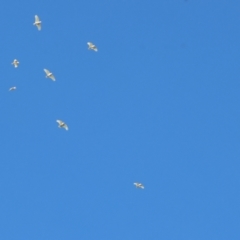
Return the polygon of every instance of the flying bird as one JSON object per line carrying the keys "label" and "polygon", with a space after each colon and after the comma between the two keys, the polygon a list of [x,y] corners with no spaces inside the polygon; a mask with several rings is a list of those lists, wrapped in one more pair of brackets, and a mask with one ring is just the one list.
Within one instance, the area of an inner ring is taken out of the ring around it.
{"label": "flying bird", "polygon": [[68,130],[68,127],[66,123],[60,120],[56,120],[56,121],[59,125],[57,126],[60,128],[65,128],[65,130]]}
{"label": "flying bird", "polygon": [[8,90],[11,91],[16,90],[16,86],[12,87]]}
{"label": "flying bird", "polygon": [[87,41],[88,47],[89,50],[93,50],[97,52],[98,50],[96,46],[97,45],[92,44],[94,43],[88,42]]}
{"label": "flying bird", "polygon": [[38,16],[36,14],[35,16],[35,23],[34,21],[33,25],[37,26],[38,30],[41,30],[41,22]]}
{"label": "flying bird", "polygon": [[137,187],[135,188],[139,188],[144,189],[144,188],[143,184],[139,183],[135,183],[133,184]]}
{"label": "flying bird", "polygon": [[54,76],[49,70],[45,69],[44,70],[46,74],[46,78],[49,78],[53,80],[54,81],[55,81],[55,77]]}
{"label": "flying bird", "polygon": [[14,65],[15,68],[17,68],[19,64],[19,61],[16,59],[15,58],[11,64]]}

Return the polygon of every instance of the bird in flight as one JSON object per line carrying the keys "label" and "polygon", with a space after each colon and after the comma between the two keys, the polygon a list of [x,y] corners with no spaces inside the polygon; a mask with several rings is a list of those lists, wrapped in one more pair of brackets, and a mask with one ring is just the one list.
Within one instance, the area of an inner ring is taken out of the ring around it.
{"label": "bird in flight", "polygon": [[57,126],[60,128],[65,128],[65,130],[68,130],[68,127],[66,123],[60,120],[56,120],[56,121],[59,125]]}
{"label": "bird in flight", "polygon": [[38,16],[39,15],[35,15],[35,23],[34,21],[33,25],[37,26],[38,30],[41,30],[41,22]]}
{"label": "bird in flight", "polygon": [[19,64],[19,61],[16,59],[15,58],[11,64],[14,65],[15,68],[17,68]]}
{"label": "bird in flight", "polygon": [[88,47],[89,50],[93,50],[97,52],[98,50],[96,46],[97,45],[92,44],[94,43],[88,42],[87,41]]}
{"label": "bird in flight", "polygon": [[16,86],[12,87],[8,90],[11,91],[16,90]]}
{"label": "bird in flight", "polygon": [[49,78],[53,80],[54,81],[55,81],[55,77],[54,76],[49,70],[45,69],[44,68],[44,72],[46,73],[46,78]]}
{"label": "bird in flight", "polygon": [[137,187],[135,188],[139,188],[144,189],[144,187],[142,183],[135,183],[133,184]]}

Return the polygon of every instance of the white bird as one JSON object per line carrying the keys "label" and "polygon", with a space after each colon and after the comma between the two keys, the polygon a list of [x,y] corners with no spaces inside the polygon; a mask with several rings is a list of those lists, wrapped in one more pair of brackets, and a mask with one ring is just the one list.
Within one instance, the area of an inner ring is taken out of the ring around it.
{"label": "white bird", "polygon": [[59,125],[57,126],[60,128],[65,128],[65,130],[68,130],[68,128],[67,124],[60,120],[56,120],[56,121]]}
{"label": "white bird", "polygon": [[135,183],[133,184],[137,187],[135,188],[139,188],[144,189],[144,187],[142,183]]}
{"label": "white bird", "polygon": [[46,74],[46,78],[49,78],[53,80],[54,81],[55,81],[55,77],[54,76],[49,70],[45,69],[44,70]]}
{"label": "white bird", "polygon": [[96,46],[97,45],[92,44],[94,43],[88,42],[87,41],[88,47],[89,50],[93,50],[97,52],[98,50]]}
{"label": "white bird", "polygon": [[17,68],[19,64],[19,61],[16,59],[15,58],[11,64],[14,65],[15,68]]}
{"label": "white bird", "polygon": [[11,91],[16,90],[16,86],[12,87],[8,90]]}
{"label": "white bird", "polygon": [[41,30],[41,22],[38,16],[36,14],[35,16],[35,23],[34,21],[33,25],[37,26],[38,30]]}

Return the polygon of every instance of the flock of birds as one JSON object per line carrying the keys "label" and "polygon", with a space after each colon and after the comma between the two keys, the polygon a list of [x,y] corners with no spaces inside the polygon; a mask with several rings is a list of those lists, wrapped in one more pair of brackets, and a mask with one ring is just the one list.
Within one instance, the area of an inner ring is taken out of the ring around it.
{"label": "flock of birds", "polygon": [[[42,27],[42,23],[39,18],[38,15],[35,15],[35,22],[32,24],[37,27],[38,30],[40,31]],[[52,72],[51,72],[47,69],[43,69],[46,75],[46,78],[50,78],[52,81],[56,81],[55,77]],[[64,122],[61,120],[56,120],[57,123],[59,128],[64,128],[65,130],[69,130],[68,125]],[[93,43],[89,42],[87,42],[88,48],[90,50],[92,50],[96,52],[98,51],[98,48]],[[17,59],[16,60],[15,58],[11,64],[16,68],[17,68],[20,63]],[[138,188],[144,189],[144,187],[142,183],[139,183],[137,182],[133,184]],[[12,91],[17,89],[16,86],[14,86],[10,88],[9,91]]]}

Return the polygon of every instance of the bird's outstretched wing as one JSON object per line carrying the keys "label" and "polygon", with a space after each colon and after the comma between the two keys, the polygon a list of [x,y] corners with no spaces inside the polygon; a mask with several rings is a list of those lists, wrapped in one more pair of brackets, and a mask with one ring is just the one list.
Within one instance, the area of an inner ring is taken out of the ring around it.
{"label": "bird's outstretched wing", "polygon": [[64,123],[60,120],[56,120],[56,122],[60,125]]}
{"label": "bird's outstretched wing", "polygon": [[87,42],[88,46],[91,47],[94,45],[90,42]]}
{"label": "bird's outstretched wing", "polygon": [[35,22],[39,22],[40,20],[38,16],[39,15],[35,15]]}
{"label": "bird's outstretched wing", "polygon": [[50,76],[48,77],[54,81],[56,80],[53,74]]}
{"label": "bird's outstretched wing", "polygon": [[97,52],[98,50],[96,46],[95,47],[94,45],[93,50]]}
{"label": "bird's outstretched wing", "polygon": [[12,87],[8,90],[11,91],[16,90],[16,87]]}
{"label": "bird's outstretched wing", "polygon": [[66,131],[67,130],[69,129],[67,125],[68,124],[64,124],[63,129],[64,127]]}
{"label": "bird's outstretched wing", "polygon": [[47,74],[51,73],[50,72],[49,70],[45,69],[44,68],[44,72]]}
{"label": "bird's outstretched wing", "polygon": [[35,25],[37,26],[37,27],[40,32],[41,28],[41,24],[40,23]]}

